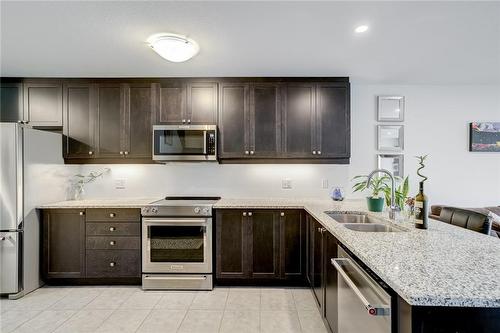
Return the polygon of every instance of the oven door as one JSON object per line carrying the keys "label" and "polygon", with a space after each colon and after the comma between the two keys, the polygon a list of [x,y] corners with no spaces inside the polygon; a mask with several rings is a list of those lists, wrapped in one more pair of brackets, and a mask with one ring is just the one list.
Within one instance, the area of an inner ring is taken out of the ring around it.
{"label": "oven door", "polygon": [[204,219],[196,218],[143,218],[142,223],[142,248],[142,271],[145,273],[212,273],[212,250],[211,235],[212,233],[211,218]]}
{"label": "oven door", "polygon": [[155,125],[153,128],[153,160],[162,161],[179,161],[186,160],[203,161],[216,160],[216,155],[212,148],[212,139],[215,135],[216,127],[209,125]]}

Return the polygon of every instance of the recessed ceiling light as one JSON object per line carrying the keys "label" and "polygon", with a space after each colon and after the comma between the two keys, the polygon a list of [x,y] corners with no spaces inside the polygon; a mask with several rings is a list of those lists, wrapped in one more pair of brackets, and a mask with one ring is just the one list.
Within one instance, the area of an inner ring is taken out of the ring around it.
{"label": "recessed ceiling light", "polygon": [[367,31],[368,30],[368,26],[366,25],[361,25],[357,27],[356,27],[354,31],[357,33],[362,33]]}
{"label": "recessed ceiling light", "polygon": [[163,58],[172,62],[183,62],[188,60],[195,56],[199,51],[199,45],[193,40],[184,36],[170,33],[161,33],[150,36],[147,40],[147,42],[151,48]]}

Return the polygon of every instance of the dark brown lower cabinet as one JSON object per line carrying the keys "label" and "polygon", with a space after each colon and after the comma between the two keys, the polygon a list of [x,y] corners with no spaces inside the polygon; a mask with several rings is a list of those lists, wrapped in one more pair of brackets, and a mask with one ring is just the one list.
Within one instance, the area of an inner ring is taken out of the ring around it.
{"label": "dark brown lower cabinet", "polygon": [[57,284],[88,283],[140,283],[141,265],[140,213],[139,209],[104,209],[52,209],[43,211],[43,223],[42,232],[43,236],[42,275],[44,282]]}
{"label": "dark brown lower cabinet", "polygon": [[337,281],[337,272],[331,263],[331,259],[337,257],[338,241],[333,235],[328,232],[324,232],[323,237],[325,255],[324,280],[324,314],[326,322],[332,332],[336,331],[338,319],[337,312],[338,314]]}
{"label": "dark brown lower cabinet", "polygon": [[318,305],[323,313],[324,296],[323,279],[323,234],[325,230],[320,223],[319,223],[308,215],[307,222],[307,227],[308,231],[307,236],[308,240],[307,245],[307,252],[308,260],[307,264],[308,268],[308,280],[311,286]]}
{"label": "dark brown lower cabinet", "polygon": [[303,285],[305,280],[305,260],[304,256],[305,236],[305,224],[304,215],[301,210],[268,210],[264,209],[232,210],[219,209],[216,213],[215,241],[216,245],[216,276],[218,283],[236,283],[247,284],[277,281],[289,282]]}
{"label": "dark brown lower cabinet", "polygon": [[42,275],[44,279],[61,278],[81,278],[85,276],[85,219],[84,210],[66,209],[56,209],[52,210],[44,210],[43,214],[42,237],[43,241],[42,260]]}

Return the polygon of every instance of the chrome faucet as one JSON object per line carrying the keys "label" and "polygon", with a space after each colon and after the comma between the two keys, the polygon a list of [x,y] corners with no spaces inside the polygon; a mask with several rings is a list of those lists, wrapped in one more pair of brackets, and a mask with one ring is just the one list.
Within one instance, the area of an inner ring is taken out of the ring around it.
{"label": "chrome faucet", "polygon": [[396,216],[396,211],[397,213],[400,209],[395,203],[395,181],[394,177],[391,172],[385,169],[375,169],[375,170],[371,172],[368,176],[367,181],[367,185],[370,184],[372,178],[375,174],[380,173],[384,173],[388,175],[390,177],[391,181],[391,200],[389,214],[389,218],[393,220],[395,220]]}

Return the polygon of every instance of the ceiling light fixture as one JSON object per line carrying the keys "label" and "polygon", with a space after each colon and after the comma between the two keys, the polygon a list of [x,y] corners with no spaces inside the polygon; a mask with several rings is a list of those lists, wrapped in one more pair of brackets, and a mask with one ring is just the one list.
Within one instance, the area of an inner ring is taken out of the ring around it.
{"label": "ceiling light fixture", "polygon": [[357,33],[362,33],[367,31],[368,30],[368,26],[366,25],[361,25],[357,27],[356,27],[354,31]]}
{"label": "ceiling light fixture", "polygon": [[193,40],[184,36],[170,33],[161,33],[150,36],[147,40],[147,42],[150,47],[163,58],[172,62],[183,62],[188,60],[195,56],[199,51],[199,45]]}

